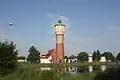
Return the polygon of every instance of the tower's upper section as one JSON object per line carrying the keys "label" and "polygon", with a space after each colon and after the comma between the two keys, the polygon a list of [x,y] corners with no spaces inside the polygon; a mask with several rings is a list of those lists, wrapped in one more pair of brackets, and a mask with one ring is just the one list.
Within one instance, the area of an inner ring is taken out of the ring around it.
{"label": "tower's upper section", "polygon": [[59,19],[58,22],[60,24],[63,22]]}
{"label": "tower's upper section", "polygon": [[54,25],[55,27],[55,33],[58,34],[64,34],[65,30],[64,32],[65,25],[63,23],[62,25],[62,20],[60,19],[58,19],[58,23]]}

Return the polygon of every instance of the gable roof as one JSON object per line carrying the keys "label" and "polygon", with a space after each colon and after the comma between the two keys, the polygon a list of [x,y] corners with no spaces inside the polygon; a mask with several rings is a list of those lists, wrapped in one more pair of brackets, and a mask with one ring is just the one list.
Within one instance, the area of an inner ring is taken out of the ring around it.
{"label": "gable roof", "polygon": [[47,59],[53,54],[55,54],[55,49],[51,49],[53,50],[48,50],[48,53],[44,55],[40,55],[40,58],[43,59]]}

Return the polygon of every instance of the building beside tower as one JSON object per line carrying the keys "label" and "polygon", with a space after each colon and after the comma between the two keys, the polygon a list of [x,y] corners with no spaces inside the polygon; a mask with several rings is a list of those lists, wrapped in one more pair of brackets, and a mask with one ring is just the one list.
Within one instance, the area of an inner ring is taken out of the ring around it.
{"label": "building beside tower", "polygon": [[65,30],[64,32],[65,28],[65,26],[66,25],[62,24],[62,20],[59,19],[57,24],[54,25],[55,27],[56,41],[56,61],[55,59],[56,62],[54,63],[63,63],[64,61],[64,36]]}
{"label": "building beside tower", "polygon": [[55,49],[52,49],[48,50],[47,54],[41,55],[40,56],[40,63],[51,63],[55,62],[55,59],[54,59],[56,56]]}

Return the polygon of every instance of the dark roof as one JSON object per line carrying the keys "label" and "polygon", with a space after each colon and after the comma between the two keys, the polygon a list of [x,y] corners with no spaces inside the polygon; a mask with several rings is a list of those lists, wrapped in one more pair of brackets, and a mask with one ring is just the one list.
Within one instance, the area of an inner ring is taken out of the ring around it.
{"label": "dark roof", "polygon": [[54,26],[64,26],[65,28],[65,25],[60,23],[61,24],[57,23],[59,24],[55,24]]}

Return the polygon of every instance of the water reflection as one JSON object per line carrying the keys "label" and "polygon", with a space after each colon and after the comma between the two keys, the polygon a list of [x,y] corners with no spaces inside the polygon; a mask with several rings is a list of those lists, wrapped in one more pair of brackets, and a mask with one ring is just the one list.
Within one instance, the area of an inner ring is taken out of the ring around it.
{"label": "water reflection", "polygon": [[93,66],[93,71],[100,72],[101,72],[101,66]]}
{"label": "water reflection", "polygon": [[65,72],[65,67],[57,67],[56,70],[58,72]]}
{"label": "water reflection", "polygon": [[89,68],[89,72],[92,72],[93,70],[93,66],[88,66]]}
{"label": "water reflection", "polygon": [[106,65],[102,65],[101,68],[102,71],[105,71],[107,67]]}
{"label": "water reflection", "polygon": [[89,70],[88,66],[85,67],[81,66],[82,67],[77,67],[77,72],[80,73],[88,72]]}
{"label": "water reflection", "polygon": [[40,71],[49,70],[51,69],[51,67],[41,67],[40,69],[42,70]]}
{"label": "water reflection", "polygon": [[74,72],[78,69],[75,67],[69,67],[69,71]]}
{"label": "water reflection", "polygon": [[[80,73],[89,72],[97,71],[98,72],[104,71],[108,68],[107,67],[106,65],[101,65],[103,66],[90,66],[82,67],[84,66],[74,67],[57,67],[56,70],[58,72],[68,72],[72,74]],[[42,72],[44,70],[49,70],[53,68],[48,67],[41,67]]]}

